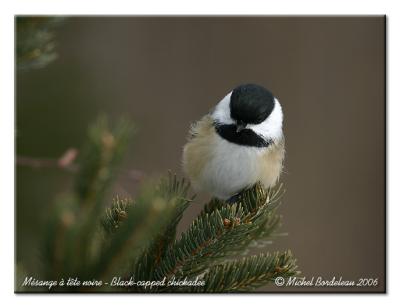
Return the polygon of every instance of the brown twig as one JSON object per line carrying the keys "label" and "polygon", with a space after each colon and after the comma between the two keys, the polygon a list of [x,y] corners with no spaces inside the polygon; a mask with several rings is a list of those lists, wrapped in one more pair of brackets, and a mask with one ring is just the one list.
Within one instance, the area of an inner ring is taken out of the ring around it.
{"label": "brown twig", "polygon": [[[74,148],[68,148],[60,158],[37,158],[26,156],[16,156],[16,163],[18,166],[29,167],[34,169],[49,168],[57,168],[71,172],[76,172],[79,168],[78,164],[75,163],[76,158],[78,155],[78,150]],[[136,169],[131,169],[127,170],[123,170],[122,173],[123,175],[128,177],[131,181],[141,181],[145,176],[144,172]]]}
{"label": "brown twig", "polygon": [[74,148],[69,148],[71,149],[66,150],[62,156],[58,159],[50,158],[36,158],[25,156],[17,156],[16,161],[17,165],[29,167],[34,168],[59,168],[64,169],[70,171],[77,171],[77,166],[74,162],[79,152]]}

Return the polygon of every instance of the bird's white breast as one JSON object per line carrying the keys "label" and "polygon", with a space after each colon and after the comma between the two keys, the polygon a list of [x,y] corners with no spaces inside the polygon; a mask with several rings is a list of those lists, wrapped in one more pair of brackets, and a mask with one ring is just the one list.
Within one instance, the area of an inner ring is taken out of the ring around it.
{"label": "bird's white breast", "polygon": [[266,149],[253,147],[246,147],[229,142],[222,138],[216,133],[210,145],[211,154],[208,161],[205,165],[200,176],[198,185],[203,189],[210,192],[217,197],[221,199],[227,199],[240,191],[244,188],[255,184],[259,178],[260,171],[259,158],[265,153]]}

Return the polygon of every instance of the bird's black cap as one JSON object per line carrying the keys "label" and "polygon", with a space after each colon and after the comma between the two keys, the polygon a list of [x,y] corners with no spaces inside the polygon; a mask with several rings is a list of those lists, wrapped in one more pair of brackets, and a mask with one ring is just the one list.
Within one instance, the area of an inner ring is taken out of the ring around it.
{"label": "bird's black cap", "polygon": [[249,124],[258,124],[264,121],[271,113],[274,108],[275,103],[273,94],[268,90],[261,86],[254,84],[247,84],[239,86],[234,89],[231,96],[230,105],[231,118],[240,123]]}

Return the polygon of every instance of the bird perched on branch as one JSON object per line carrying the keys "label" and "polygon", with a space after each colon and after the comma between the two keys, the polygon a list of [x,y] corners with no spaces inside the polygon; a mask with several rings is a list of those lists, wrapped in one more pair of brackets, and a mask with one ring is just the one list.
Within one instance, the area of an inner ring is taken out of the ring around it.
{"label": "bird perched on branch", "polygon": [[261,86],[253,84],[245,84],[235,88],[229,93],[216,105],[212,111],[191,127],[189,139],[183,150],[183,167],[184,171],[190,179],[193,187],[197,191],[205,191],[222,200],[231,200],[243,190],[260,181],[265,188],[273,186],[279,178],[284,157],[284,136],[282,130],[283,113],[279,102],[270,91]]}

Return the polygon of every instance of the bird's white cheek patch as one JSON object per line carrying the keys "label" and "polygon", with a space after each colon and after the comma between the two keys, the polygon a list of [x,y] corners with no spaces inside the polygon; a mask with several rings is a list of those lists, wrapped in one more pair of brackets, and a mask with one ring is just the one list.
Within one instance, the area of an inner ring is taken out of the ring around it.
{"label": "bird's white cheek patch", "polygon": [[283,115],[282,108],[278,100],[275,98],[275,105],[273,110],[269,117],[263,122],[259,124],[255,125],[248,125],[248,128],[252,129],[255,133],[262,136],[266,139],[279,140],[283,137],[282,129]]}

